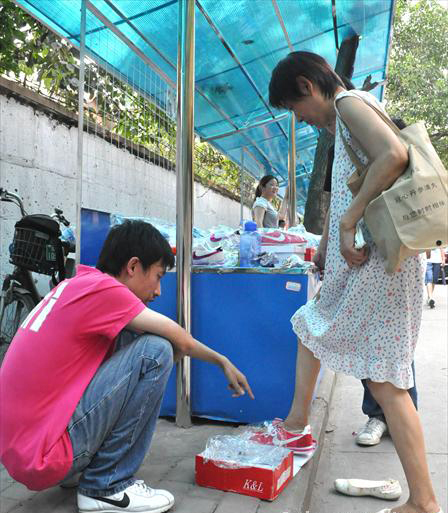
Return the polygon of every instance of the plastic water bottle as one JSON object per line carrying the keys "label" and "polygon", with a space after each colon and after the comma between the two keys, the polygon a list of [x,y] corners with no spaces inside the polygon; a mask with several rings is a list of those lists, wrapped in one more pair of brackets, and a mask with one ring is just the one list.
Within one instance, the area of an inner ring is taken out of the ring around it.
{"label": "plastic water bottle", "polygon": [[244,225],[244,230],[241,234],[240,239],[240,267],[254,267],[258,265],[256,259],[261,251],[261,237],[257,230],[257,226],[255,222],[251,221],[247,221]]}
{"label": "plastic water bottle", "polygon": [[69,226],[64,229],[63,230],[60,239],[64,242],[68,242],[69,244],[68,252],[75,252],[76,250],[76,238],[75,233],[73,228]]}
{"label": "plastic water bottle", "polygon": [[73,229],[70,226],[63,229],[62,232],[61,236],[62,240],[75,244],[76,242],[76,237]]}

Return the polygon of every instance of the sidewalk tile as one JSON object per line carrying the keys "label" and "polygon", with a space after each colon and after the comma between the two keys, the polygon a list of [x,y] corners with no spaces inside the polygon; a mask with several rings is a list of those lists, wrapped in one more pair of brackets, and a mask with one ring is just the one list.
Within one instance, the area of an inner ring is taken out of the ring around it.
{"label": "sidewalk tile", "polygon": [[14,484],[1,491],[1,496],[6,498],[11,499],[22,502],[31,498],[38,492],[30,490],[23,485],[17,482],[13,482]]}
{"label": "sidewalk tile", "polygon": [[3,493],[0,497],[0,513],[8,513],[13,510],[13,509],[18,507],[19,503],[15,500],[9,499],[3,496]]}
{"label": "sidewalk tile", "polygon": [[[63,490],[59,487],[55,487],[36,494],[31,498],[21,503],[20,507],[14,510],[14,513],[51,513],[59,506],[67,501],[67,491]],[[69,507],[68,504],[63,513],[71,513],[70,505]]]}
{"label": "sidewalk tile", "polygon": [[215,501],[199,497],[193,497],[187,496],[177,503],[177,504],[173,510],[173,513],[214,513],[216,509],[216,503]]}
{"label": "sidewalk tile", "polygon": [[179,481],[189,483],[195,483],[195,462],[194,457],[190,456],[182,460],[166,474],[165,479],[169,481]]}
{"label": "sidewalk tile", "polygon": [[253,497],[226,492],[223,497],[215,512],[216,513],[235,513],[239,512],[250,513],[256,513],[261,500]]}

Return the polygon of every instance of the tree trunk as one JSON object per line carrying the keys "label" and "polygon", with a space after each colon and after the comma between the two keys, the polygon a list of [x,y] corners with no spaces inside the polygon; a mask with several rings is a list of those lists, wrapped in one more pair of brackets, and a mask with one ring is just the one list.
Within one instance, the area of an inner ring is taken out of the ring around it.
{"label": "tree trunk", "polygon": [[[304,224],[307,231],[318,234],[322,234],[325,219],[329,206],[330,195],[323,190],[326,177],[328,158],[328,153],[334,142],[334,136],[324,129],[323,129],[318,139],[310,182],[308,191],[304,217]],[[335,69],[336,73],[349,79],[352,77],[355,58],[360,36],[355,35],[343,41],[340,48]]]}

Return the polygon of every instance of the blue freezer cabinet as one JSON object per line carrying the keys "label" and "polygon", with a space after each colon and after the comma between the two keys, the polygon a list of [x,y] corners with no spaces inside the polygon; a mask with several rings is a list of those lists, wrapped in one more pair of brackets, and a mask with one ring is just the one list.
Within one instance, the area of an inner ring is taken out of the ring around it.
{"label": "blue freezer cabinet", "polygon": [[[195,338],[228,357],[247,377],[256,398],[252,400],[246,395],[239,398],[232,398],[223,373],[217,366],[194,359],[191,364],[191,405],[192,415],[231,422],[253,422],[287,416],[294,392],[297,345],[297,339],[292,330],[290,318],[299,307],[305,303],[310,293],[312,277],[290,271],[286,274],[274,269],[270,272],[253,270],[210,270],[199,272],[193,271],[191,288],[192,292],[191,311],[192,333]],[[160,414],[174,417],[176,410],[176,382],[174,369],[170,378]],[[162,296],[150,306],[161,313],[167,313],[167,304],[158,302],[166,295],[175,297],[176,273],[168,273],[164,279]],[[175,307],[170,313],[175,316]]]}

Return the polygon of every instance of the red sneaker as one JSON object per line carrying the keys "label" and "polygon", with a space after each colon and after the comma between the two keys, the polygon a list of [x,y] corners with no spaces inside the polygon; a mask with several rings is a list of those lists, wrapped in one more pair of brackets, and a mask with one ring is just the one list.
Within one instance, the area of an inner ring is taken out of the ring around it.
{"label": "red sneaker", "polygon": [[292,433],[285,430],[281,419],[274,419],[271,423],[267,423],[265,430],[255,432],[251,439],[253,441],[266,445],[282,446],[287,448],[296,453],[307,453],[314,450],[318,443],[313,439],[310,426],[306,426],[301,433]]}

